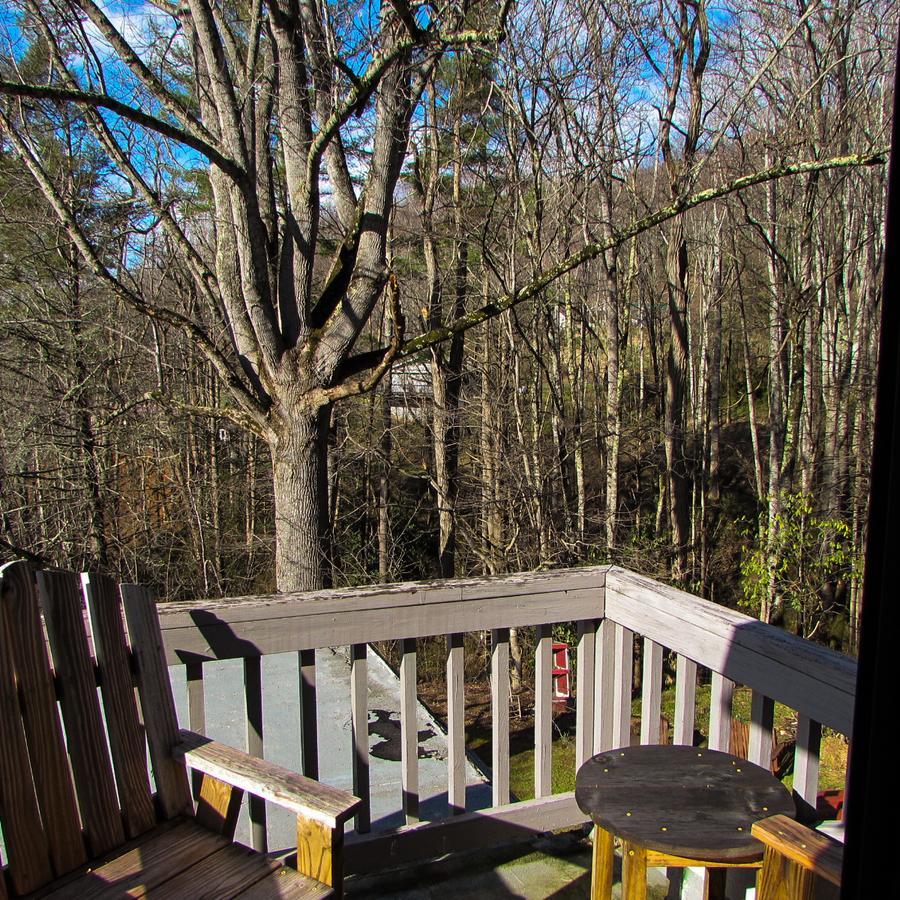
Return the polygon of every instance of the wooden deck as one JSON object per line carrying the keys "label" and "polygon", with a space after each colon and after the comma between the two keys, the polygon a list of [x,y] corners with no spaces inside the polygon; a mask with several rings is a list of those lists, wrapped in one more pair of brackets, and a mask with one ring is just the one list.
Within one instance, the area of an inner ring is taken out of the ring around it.
{"label": "wooden deck", "polygon": [[[601,750],[630,743],[632,675],[636,654],[643,671],[641,743],[658,743],[664,652],[677,655],[674,742],[690,743],[694,736],[697,675],[711,679],[710,748],[729,749],[734,685],[747,685],[753,694],[748,757],[767,766],[772,746],[775,701],[796,710],[798,724],[793,786],[799,801],[813,806],[818,786],[818,755],[823,725],[846,735],[851,729],[856,666],[853,660],[676,589],[616,567],[597,567],[502,577],[402,584],[308,594],[260,596],[162,606],[161,618],[168,663],[183,668],[188,683],[189,727],[206,732],[203,665],[210,660],[242,658],[249,753],[265,756],[260,656],[276,653],[299,653],[300,676],[294,690],[301,724],[302,757],[307,774],[318,773],[314,650],[334,646],[351,647],[350,722],[352,750],[346,764],[355,794],[365,801],[347,838],[346,871],[361,875],[465,850],[533,838],[536,834],[585,822],[571,794],[552,794],[550,780],[551,729],[550,682],[551,626],[559,622],[576,623],[576,765]],[[409,824],[386,832],[371,831],[366,675],[368,642],[401,639],[401,746],[402,786],[396,801]],[[448,729],[447,780],[450,815],[437,821],[419,821],[417,736],[414,709],[417,638],[446,636]],[[463,672],[463,633],[491,632],[493,752],[491,809],[465,811]],[[536,625],[535,800],[515,801],[509,789],[509,628]],[[267,811],[261,803],[251,810],[253,841],[264,847]]]}

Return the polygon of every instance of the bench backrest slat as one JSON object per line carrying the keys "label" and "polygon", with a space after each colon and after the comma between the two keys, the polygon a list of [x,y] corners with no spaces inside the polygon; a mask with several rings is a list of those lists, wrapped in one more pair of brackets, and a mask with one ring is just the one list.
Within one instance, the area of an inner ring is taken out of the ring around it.
{"label": "bench backrest slat", "polygon": [[33,571],[26,563],[14,563],[3,570],[3,604],[13,650],[15,668],[27,742],[30,748],[40,748],[40,752],[31,751],[31,765],[53,870],[59,876],[85,863],[86,853],[60,719]]}
{"label": "bench backrest slat", "polygon": [[103,854],[124,842],[124,831],[117,801],[113,771],[105,736],[94,670],[89,652],[78,582],[73,572],[37,572],[39,593],[55,669],[62,688],[60,701],[83,826],[91,857]]}
{"label": "bench backrest slat", "polygon": [[111,753],[113,761],[120,804],[128,837],[134,838],[152,828],[157,823],[146,763],[146,746],[136,704],[118,586],[113,580],[105,576],[82,575],[82,587],[88,611],[100,681]]}
{"label": "bench backrest slat", "polygon": [[[0,814],[9,862],[9,876],[14,890],[19,893],[26,893],[47,883],[53,877],[47,839],[42,827],[35,786],[31,774],[26,737],[19,706],[13,645],[5,602],[0,609],[0,725]],[[3,588],[6,593],[7,581],[4,576]]]}
{"label": "bench backrest slat", "polygon": [[[0,822],[5,844],[6,869],[0,870],[0,900],[31,892],[154,827],[160,815],[165,819],[193,810],[184,761],[171,753],[180,738],[154,601],[146,587],[132,585],[121,589],[110,579],[58,571],[35,572],[30,563],[18,562],[0,567]],[[148,745],[157,792],[154,798],[147,766]],[[127,601],[131,649],[126,636],[122,606]],[[139,689],[143,725],[135,697],[135,684]]]}
{"label": "bench backrest slat", "polygon": [[185,763],[173,757],[172,750],[180,740],[178,723],[164,651],[159,621],[152,593],[143,585],[122,584],[121,592],[129,634],[135,659],[142,711],[158,797],[164,815],[167,819],[192,810],[192,800]]}

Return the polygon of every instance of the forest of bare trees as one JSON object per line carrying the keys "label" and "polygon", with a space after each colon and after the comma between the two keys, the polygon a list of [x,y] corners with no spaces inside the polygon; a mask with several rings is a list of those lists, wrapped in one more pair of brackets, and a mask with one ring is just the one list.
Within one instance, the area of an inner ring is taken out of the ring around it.
{"label": "forest of bare trees", "polygon": [[324,0],[3,0],[0,9],[0,387],[5,415],[0,444],[0,553],[148,581],[167,599],[616,562],[681,585],[853,652],[868,492],[883,240],[883,206],[897,4],[890,0],[760,0],[712,5],[705,0],[329,3]]}

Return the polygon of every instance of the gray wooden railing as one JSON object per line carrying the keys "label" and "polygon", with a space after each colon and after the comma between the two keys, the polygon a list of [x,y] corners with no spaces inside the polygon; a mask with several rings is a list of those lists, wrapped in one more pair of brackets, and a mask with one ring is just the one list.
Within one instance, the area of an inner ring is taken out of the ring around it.
{"label": "gray wooden railing", "polygon": [[[693,742],[696,686],[700,666],[712,672],[709,746],[727,750],[730,737],[734,686],[742,683],[753,691],[749,748],[750,760],[769,765],[776,700],[798,711],[794,788],[807,803],[815,804],[822,725],[850,734],[856,664],[846,657],[689,594],[616,567],[595,567],[493,578],[402,584],[303,594],[272,595],[160,606],[163,635],[170,665],[186,667],[190,728],[205,731],[203,666],[210,660],[243,658],[248,752],[260,754],[263,749],[260,656],[290,652],[298,653],[301,758],[305,773],[317,776],[315,649],[350,646],[350,695],[353,789],[364,800],[347,847],[348,872],[363,872],[583,823],[572,793],[551,793],[551,626],[563,622],[576,624],[576,767],[596,752],[630,743],[635,634],[642,637],[641,743],[659,742],[664,650],[677,653],[675,743]],[[402,806],[407,826],[387,832],[370,832],[367,684],[368,643],[402,640],[400,673]],[[416,704],[417,639],[446,636],[448,819],[419,822]],[[466,813],[463,672],[463,634],[474,631],[491,633],[492,807]],[[535,800],[511,802],[509,782],[509,629],[536,625],[535,672]],[[265,808],[250,809],[254,845],[265,847]]]}

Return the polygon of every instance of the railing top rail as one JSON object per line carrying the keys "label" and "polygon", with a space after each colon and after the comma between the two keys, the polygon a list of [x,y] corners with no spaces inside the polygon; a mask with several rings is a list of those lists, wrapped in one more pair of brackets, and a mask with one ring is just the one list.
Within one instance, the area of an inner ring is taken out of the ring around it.
{"label": "railing top rail", "polygon": [[603,587],[608,566],[593,567],[452,580],[404,583],[298,593],[273,594],[183,603],[167,603],[160,606],[161,626],[170,664],[195,660],[236,657],[401,638],[599,618],[603,617]]}
{"label": "railing top rail", "polygon": [[686,592],[618,567],[610,567],[607,573],[605,591],[605,611],[608,618],[735,681],[746,685],[844,734],[851,732],[857,664],[852,658]]}

